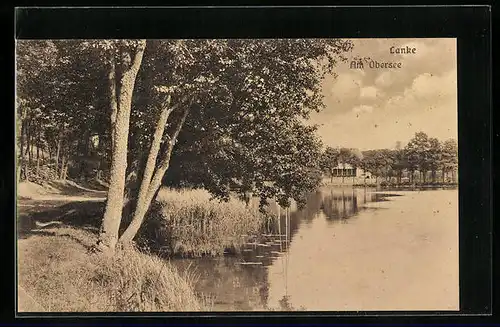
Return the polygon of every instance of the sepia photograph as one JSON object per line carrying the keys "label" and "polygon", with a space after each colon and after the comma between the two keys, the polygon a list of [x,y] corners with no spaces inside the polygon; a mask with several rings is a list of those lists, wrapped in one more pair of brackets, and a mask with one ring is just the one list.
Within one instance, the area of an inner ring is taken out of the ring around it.
{"label": "sepia photograph", "polygon": [[303,38],[219,39],[17,39],[15,46],[16,157],[17,307],[17,312],[141,312],[447,311],[459,312],[459,252],[457,42],[456,38]]}

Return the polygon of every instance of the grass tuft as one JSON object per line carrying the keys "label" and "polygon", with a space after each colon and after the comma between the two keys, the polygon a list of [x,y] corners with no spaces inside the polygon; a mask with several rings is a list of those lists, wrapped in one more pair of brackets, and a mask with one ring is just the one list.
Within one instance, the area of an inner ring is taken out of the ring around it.
{"label": "grass tuft", "polygon": [[[194,293],[192,277],[182,275],[166,261],[150,255],[142,253],[133,248],[121,250],[111,257],[88,253],[87,248],[95,242],[95,235],[84,231],[70,228],[58,228],[18,241],[18,283],[22,290],[18,295],[19,311],[39,311],[40,306],[44,311],[57,312],[110,312],[147,311],[205,311],[210,309]],[[30,307],[29,302],[36,303],[38,308]]]}

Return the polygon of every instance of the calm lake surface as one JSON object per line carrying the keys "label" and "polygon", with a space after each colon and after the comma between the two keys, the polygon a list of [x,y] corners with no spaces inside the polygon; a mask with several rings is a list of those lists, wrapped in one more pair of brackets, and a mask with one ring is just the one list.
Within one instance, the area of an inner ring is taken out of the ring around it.
{"label": "calm lake surface", "polygon": [[[358,310],[459,310],[458,241],[458,190],[397,191],[326,187],[310,195],[306,208],[299,210],[291,207],[288,242],[282,237],[269,235],[264,243],[248,244],[240,257],[232,257],[171,260],[181,270],[188,269],[199,277],[195,289],[211,299],[214,311],[281,310],[353,311]],[[282,209],[281,228],[285,235],[285,215]]]}

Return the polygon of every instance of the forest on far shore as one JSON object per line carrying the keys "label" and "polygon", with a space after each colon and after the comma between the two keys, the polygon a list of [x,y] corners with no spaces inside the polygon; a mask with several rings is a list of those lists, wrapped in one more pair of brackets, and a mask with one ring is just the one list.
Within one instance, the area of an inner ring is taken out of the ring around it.
{"label": "forest on far shore", "polygon": [[335,169],[348,165],[353,168],[360,168],[372,175],[377,183],[379,178],[382,183],[400,184],[457,183],[458,157],[458,145],[455,139],[441,141],[436,138],[430,137],[425,132],[417,132],[411,140],[403,147],[401,142],[397,142],[394,149],[378,149],[362,151],[354,148],[339,148],[327,147],[322,154],[320,162],[324,174],[331,179],[336,176]]}

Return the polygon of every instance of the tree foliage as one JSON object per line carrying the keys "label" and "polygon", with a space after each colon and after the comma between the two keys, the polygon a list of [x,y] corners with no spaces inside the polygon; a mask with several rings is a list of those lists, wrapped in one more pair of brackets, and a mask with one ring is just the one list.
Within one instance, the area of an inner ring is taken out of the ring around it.
{"label": "tree foliage", "polygon": [[[320,174],[319,158],[321,145],[315,134],[315,128],[302,124],[309,113],[324,108],[321,81],[326,74],[333,74],[336,65],[352,47],[351,41],[332,39],[280,39],[274,40],[118,40],[30,41],[18,45],[18,103],[21,120],[26,118],[25,110],[32,116],[41,115],[41,139],[47,141],[46,150],[63,154],[64,164],[85,162],[81,156],[88,156],[90,140],[98,139],[98,156],[103,158],[110,184],[108,199],[101,232],[116,240],[122,215],[130,215],[130,225],[121,236],[128,241],[133,238],[161,184],[168,169],[181,173],[176,176],[167,175],[166,181],[195,184],[204,187],[221,199],[227,199],[230,193],[259,196],[263,207],[268,199],[276,197],[282,205],[288,205],[291,197],[301,203],[306,194],[318,185]],[[122,212],[122,203],[132,204],[130,211]]]}
{"label": "tree foliage", "polygon": [[327,147],[325,151],[323,153],[320,160],[320,164],[323,171],[323,172],[327,173],[330,177],[332,179],[334,175],[334,170],[339,164],[339,156],[340,154],[338,149],[331,147]]}
{"label": "tree foliage", "polygon": [[437,170],[441,170],[441,174],[444,182],[446,172],[456,171],[458,162],[458,149],[456,140],[452,139],[442,142],[435,138],[429,138],[424,132],[417,132],[403,149],[400,144],[394,149],[379,149],[363,151],[363,158],[359,166],[377,178],[382,177],[389,179],[395,176],[399,184],[405,171],[412,180],[415,170],[420,173],[422,181],[425,183],[428,172],[430,172],[434,183],[437,174]]}

